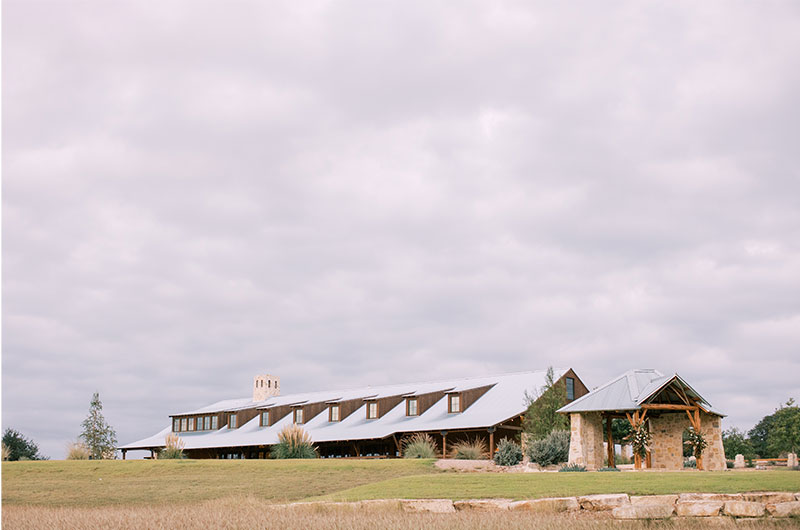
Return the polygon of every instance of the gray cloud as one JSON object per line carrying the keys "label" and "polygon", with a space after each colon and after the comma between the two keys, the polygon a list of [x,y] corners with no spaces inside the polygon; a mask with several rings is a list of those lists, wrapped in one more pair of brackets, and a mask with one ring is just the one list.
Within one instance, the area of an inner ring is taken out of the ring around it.
{"label": "gray cloud", "polygon": [[795,5],[725,2],[653,4],[449,3],[259,3],[168,2],[155,6],[132,2],[11,2],[3,6],[3,75],[3,423],[34,437],[55,458],[77,434],[92,391],[99,390],[122,442],[162,429],[168,414],[226,397],[245,396],[255,372],[280,374],[284,392],[538,368],[549,365],[572,366],[591,387],[634,365],[680,372],[729,417],[728,424],[747,427],[790,396],[800,398],[797,380],[800,315],[800,179],[797,156],[800,80],[800,11]]}

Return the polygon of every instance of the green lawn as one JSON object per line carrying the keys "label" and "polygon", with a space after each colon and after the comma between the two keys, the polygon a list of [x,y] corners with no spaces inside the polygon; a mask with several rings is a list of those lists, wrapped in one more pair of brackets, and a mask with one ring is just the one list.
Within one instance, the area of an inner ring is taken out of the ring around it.
{"label": "green lawn", "polygon": [[294,461],[259,460],[230,461],[216,460],[184,460],[180,461],[78,461],[4,462],[2,466],[2,500],[4,505],[70,506],[87,507],[117,505],[184,504],[213,499],[251,497],[272,502],[282,502],[314,499],[351,500],[382,498],[474,498],[487,497],[529,498],[619,492],[635,494],[658,494],[683,492],[800,491],[800,471],[738,472],[618,473],[541,473],[521,474],[440,472],[433,467],[432,461],[412,460],[316,460]]}
{"label": "green lawn", "polygon": [[322,499],[348,501],[366,499],[395,498],[443,498],[458,499],[481,498],[501,498],[522,499],[565,496],[573,496],[603,493],[625,493],[636,495],[668,494],[686,492],[705,492],[728,493],[752,491],[785,491],[800,492],[800,471],[770,471],[766,472],[677,472],[615,473],[611,472],[506,474],[495,473],[471,474],[443,473],[434,475],[401,477],[372,484],[357,486],[347,490],[327,495]]}

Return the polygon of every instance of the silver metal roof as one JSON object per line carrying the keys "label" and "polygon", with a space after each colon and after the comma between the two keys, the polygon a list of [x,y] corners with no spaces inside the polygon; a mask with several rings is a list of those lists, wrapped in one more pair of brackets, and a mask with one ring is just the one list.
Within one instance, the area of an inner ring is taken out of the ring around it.
{"label": "silver metal roof", "polygon": [[676,373],[672,375],[667,376],[654,369],[634,369],[626,372],[577,399],[557,411],[562,413],[608,411],[632,411],[640,409],[641,405],[676,379],[689,395],[698,398],[702,406],[708,411],[718,415],[723,415],[710,409],[711,405]]}
{"label": "silver metal roof", "polygon": [[[461,391],[490,385],[490,389],[462,413],[448,413],[446,396],[440,399],[420,416],[409,417],[405,415],[405,403],[402,401],[378,419],[366,420],[365,404],[340,422],[328,422],[328,413],[322,412],[302,425],[315,442],[346,440],[381,439],[399,433],[479,428],[493,426],[524,413],[526,409],[526,394],[534,394],[545,385],[546,370],[431,382],[417,383],[279,396],[260,402],[245,399],[222,401],[189,413],[200,414],[305,402],[314,403],[371,397],[399,396],[457,389]],[[178,433],[185,442],[185,449],[271,445],[277,443],[278,433],[293,420],[291,413],[270,427],[261,427],[258,416],[236,429],[222,428],[214,432]],[[147,438],[121,446],[120,449],[138,449],[164,446],[165,436],[171,432],[171,425],[167,428]],[[569,369],[555,369],[554,375],[557,380]]]}

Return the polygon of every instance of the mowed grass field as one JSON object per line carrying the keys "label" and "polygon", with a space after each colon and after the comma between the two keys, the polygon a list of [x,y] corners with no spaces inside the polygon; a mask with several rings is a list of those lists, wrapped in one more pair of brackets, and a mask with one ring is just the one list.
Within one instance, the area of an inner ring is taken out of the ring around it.
{"label": "mowed grass field", "polygon": [[368,499],[414,498],[510,498],[515,499],[581,495],[598,493],[661,494],[688,492],[800,491],[800,471],[740,472],[546,473],[513,474],[503,473],[462,473],[438,471],[430,460],[270,460],[76,461],[4,462],[2,466],[2,500],[4,506],[79,507],[123,506],[177,506],[221,499],[248,498],[261,502],[278,503],[312,500],[354,501]]}

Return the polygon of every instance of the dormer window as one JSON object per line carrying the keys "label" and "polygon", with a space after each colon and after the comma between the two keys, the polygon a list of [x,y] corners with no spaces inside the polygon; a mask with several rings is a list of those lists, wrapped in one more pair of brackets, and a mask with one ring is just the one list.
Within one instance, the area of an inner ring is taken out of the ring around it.
{"label": "dormer window", "polygon": [[298,408],[294,410],[294,423],[297,424],[302,424],[303,422],[303,410],[302,408]]}
{"label": "dormer window", "polygon": [[260,426],[264,427],[265,426],[269,426],[269,411],[262,411],[260,417]]}
{"label": "dormer window", "polygon": [[231,414],[229,417],[228,427],[229,429],[233,429],[237,428],[237,419],[238,419],[236,414]]}
{"label": "dormer window", "polygon": [[190,431],[194,431],[195,429],[195,419],[196,418],[192,417],[188,419],[188,430]]}
{"label": "dormer window", "polygon": [[181,421],[181,431],[186,431],[187,429],[187,418],[182,418]]}
{"label": "dormer window", "polygon": [[216,415],[210,417],[211,421],[211,430],[217,430],[218,428],[218,418],[220,418]]}
{"label": "dormer window", "polygon": [[329,422],[336,422],[340,421],[340,404],[331,404],[329,408]]}
{"label": "dormer window", "polygon": [[173,421],[173,432],[179,432],[180,430],[180,419],[176,418],[174,418]]}
{"label": "dormer window", "polygon": [[371,401],[367,403],[366,415],[367,419],[378,419],[378,405],[377,401]]}
{"label": "dormer window", "polygon": [[407,398],[406,402],[407,406],[406,416],[418,416],[419,412],[418,411],[418,401],[416,397]]}
{"label": "dormer window", "polygon": [[448,413],[457,413],[461,412],[461,407],[460,394],[448,394]]}

